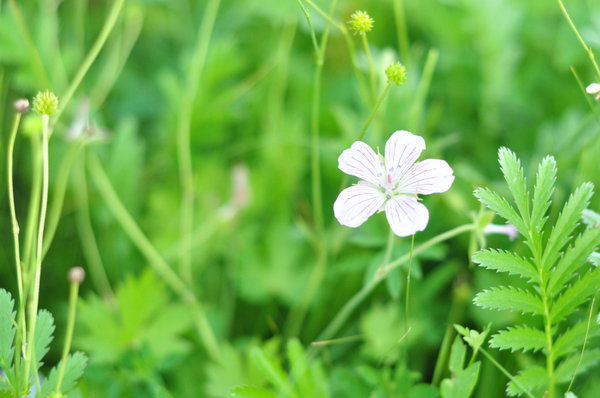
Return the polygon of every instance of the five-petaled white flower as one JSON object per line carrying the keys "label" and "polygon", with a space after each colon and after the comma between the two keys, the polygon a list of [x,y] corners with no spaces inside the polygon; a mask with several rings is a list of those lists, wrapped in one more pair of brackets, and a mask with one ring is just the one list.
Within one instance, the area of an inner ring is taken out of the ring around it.
{"label": "five-petaled white flower", "polygon": [[444,160],[430,159],[415,163],[420,154],[425,148],[424,139],[407,131],[396,131],[387,141],[385,147],[385,158],[380,154],[376,153],[366,144],[360,141],[354,142],[350,148],[343,151],[338,160],[340,170],[361,179],[357,184],[343,190],[334,203],[334,215],[341,224],[353,228],[358,227],[377,211],[385,211],[387,219],[393,232],[400,237],[413,235],[415,232],[424,230],[429,220],[428,209],[418,201],[418,194],[442,193],[448,190],[454,181],[453,171]]}

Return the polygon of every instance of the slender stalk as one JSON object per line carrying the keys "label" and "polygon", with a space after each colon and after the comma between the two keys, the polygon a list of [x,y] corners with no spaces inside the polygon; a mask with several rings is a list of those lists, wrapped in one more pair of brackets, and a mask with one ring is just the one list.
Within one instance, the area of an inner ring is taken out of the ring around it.
{"label": "slender stalk", "polygon": [[566,9],[561,0],[557,0],[560,8],[562,12],[574,33],[582,46],[586,52],[595,69],[597,79],[600,79],[600,68],[595,60],[595,57],[591,48],[586,44],[575,25],[571,19]]}
{"label": "slender stalk", "polygon": [[405,329],[409,329],[409,309],[410,287],[410,279],[412,263],[414,243],[414,233],[411,238],[411,244],[409,254],[409,260],[406,280],[405,299],[405,318],[404,316],[405,324]]}
{"label": "slender stalk", "polygon": [[406,20],[403,0],[393,0],[394,17],[395,19],[399,52],[401,58],[406,65],[410,65],[410,53],[409,49],[410,47],[408,34],[406,24]]}
{"label": "slender stalk", "polygon": [[415,99],[413,100],[409,115],[409,129],[412,131],[419,129],[419,120],[423,112],[427,95],[428,93],[439,56],[439,51],[436,49],[430,49],[427,56],[420,81],[416,92]]}
{"label": "slender stalk", "polygon": [[[190,144],[190,135],[193,106],[199,87],[200,80],[205,63],[214,24],[219,6],[221,0],[210,0],[206,6],[197,37],[196,46],[187,76],[186,86],[178,112],[177,133],[177,157],[179,168],[179,177],[182,191],[180,209],[180,238],[185,247],[191,247],[191,243],[194,215],[194,190],[192,158]],[[192,281],[191,258],[191,251],[185,251],[180,258],[180,271],[183,278],[190,285]]]}
{"label": "slender stalk", "polygon": [[571,389],[582,362],[589,335],[590,326],[592,322],[592,318],[594,306],[595,305],[596,297],[593,297],[592,301],[590,305],[590,309],[588,318],[584,340],[582,347],[581,353],[576,367],[573,374],[572,378],[568,387],[567,391],[568,393]]}
{"label": "slender stalk", "polygon": [[360,35],[362,44],[364,49],[368,64],[369,78],[370,85],[371,91],[371,97],[374,99],[376,95],[376,88],[375,73],[372,59],[366,33]]}
{"label": "slender stalk", "polygon": [[220,358],[220,348],[204,312],[193,293],[165,261],[138,226],[118,197],[100,163],[95,154],[91,153],[86,157],[88,169],[101,195],[116,219],[130,239],[147,260],[155,271],[174,292],[178,294],[183,301],[192,305],[194,310],[195,320],[202,342],[210,356],[216,360]]}
{"label": "slender stalk", "polygon": [[484,349],[480,347],[479,350],[491,363],[513,382],[528,396],[531,398],[535,398],[531,392],[527,391],[519,381],[514,377]]}
{"label": "slender stalk", "polygon": [[115,0],[104,23],[103,27],[96,40],[77,71],[70,85],[65,93],[61,97],[61,102],[55,116],[55,120],[58,120],[85,76],[101,50],[113,29],[118,19],[125,0]]}
{"label": "slender stalk", "polygon": [[43,124],[42,139],[42,192],[36,244],[35,263],[33,290],[33,294],[29,303],[30,320],[29,323],[29,333],[25,371],[25,381],[29,380],[29,370],[33,367],[34,374],[36,381],[36,385],[39,384],[37,369],[34,356],[35,338],[35,333],[38,309],[41,277],[42,255],[42,245],[48,200],[49,172],[48,147],[49,133],[49,115],[42,115]]}
{"label": "slender stalk", "polygon": [[55,393],[59,394],[61,385],[63,381],[66,367],[67,359],[71,346],[74,329],[78,296],[80,281],[71,280],[70,286],[69,301],[67,325],[60,364],[57,382],[55,390]]}
{"label": "slender stalk", "polygon": [[360,134],[358,138],[358,142],[363,139],[371,123],[376,115],[379,108],[383,102],[392,87],[393,83],[388,83],[381,94],[372,110],[365,124],[362,129]]}
{"label": "slender stalk", "polygon": [[32,184],[28,209],[27,220],[25,231],[23,261],[25,272],[24,278],[25,294],[29,293],[27,287],[30,283],[31,273],[34,269],[36,240],[35,238],[39,219],[39,211],[42,187],[42,161],[41,138],[36,134],[31,137],[32,157]]}
{"label": "slender stalk", "polygon": [[[347,319],[363,300],[378,286],[380,282],[386,278],[390,271],[398,267],[410,259],[410,254],[407,254],[386,265],[381,272],[377,272],[372,280],[367,283],[353,296],[349,300],[340,310],[317,339],[318,341],[331,339],[336,334],[346,321]],[[430,239],[419,246],[413,251],[413,255],[416,256],[433,246],[463,233],[468,232],[477,227],[473,224],[466,224],[445,232]],[[315,354],[315,348],[311,347],[309,354]]]}

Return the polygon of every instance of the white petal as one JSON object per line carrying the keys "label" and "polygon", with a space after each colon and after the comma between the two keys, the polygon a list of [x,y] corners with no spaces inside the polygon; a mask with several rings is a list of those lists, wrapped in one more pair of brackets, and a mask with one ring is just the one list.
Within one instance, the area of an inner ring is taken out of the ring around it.
{"label": "white petal", "polygon": [[590,94],[593,94],[600,93],[600,84],[596,83],[592,83],[586,87],[586,92]]}
{"label": "white petal", "polygon": [[401,175],[415,162],[425,148],[425,142],[422,137],[414,135],[407,131],[401,130],[396,132],[387,140],[385,148],[385,161],[387,169],[391,176],[392,180],[396,180]]}
{"label": "white petal", "polygon": [[453,171],[448,164],[444,160],[434,159],[428,159],[423,161],[416,163],[409,168],[406,173],[400,177],[400,184],[399,191],[403,193],[418,194],[428,194],[446,192],[450,187],[454,180]]}
{"label": "white petal", "polygon": [[351,148],[344,150],[338,159],[339,169],[348,174],[358,177],[375,185],[379,185],[385,181],[385,168],[382,157],[377,154],[366,144],[360,141],[357,141],[352,144]]}
{"label": "white petal", "polygon": [[388,221],[393,232],[400,237],[406,237],[414,234],[418,231],[423,231],[427,225],[429,217],[428,209],[422,204],[418,202],[416,198],[408,195],[399,195],[393,197],[385,203],[385,210]]}
{"label": "white petal", "polygon": [[339,223],[346,226],[355,228],[362,224],[373,214],[381,208],[386,199],[385,194],[369,184],[359,184],[347,188],[342,191],[336,200],[333,207],[335,216]]}

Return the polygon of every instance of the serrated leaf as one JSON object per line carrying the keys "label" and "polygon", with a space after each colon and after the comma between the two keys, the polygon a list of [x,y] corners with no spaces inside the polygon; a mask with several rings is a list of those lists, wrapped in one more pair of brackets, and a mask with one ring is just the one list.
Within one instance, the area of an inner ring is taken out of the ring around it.
{"label": "serrated leaf", "polygon": [[550,199],[553,193],[556,179],[556,162],[554,158],[550,156],[548,156],[543,159],[538,168],[534,190],[532,206],[531,225],[537,233],[540,233],[545,223],[546,218],[545,215],[551,203]]}
{"label": "serrated leaf", "polygon": [[[546,372],[546,369],[540,366],[530,366],[514,377],[517,383],[511,380],[508,384],[506,391],[508,395],[513,396],[521,395],[526,392],[531,392],[539,388],[547,386],[549,383],[549,379]],[[521,389],[518,385],[522,387]]]}
{"label": "serrated leaf", "polygon": [[229,394],[228,398],[275,398],[278,396],[274,393],[263,389],[247,386],[240,386],[242,387],[237,387],[232,390]]}
{"label": "serrated leaf", "polygon": [[569,247],[563,256],[558,262],[557,266],[552,271],[547,287],[547,292],[552,296],[558,294],[564,286],[576,273],[582,266],[587,264],[587,260],[590,255],[598,246],[600,242],[600,228],[586,229],[576,240],[573,246]]}
{"label": "serrated leaf", "polygon": [[563,208],[551,233],[549,238],[542,258],[543,270],[548,271],[558,258],[561,248],[567,244],[570,240],[570,235],[577,225],[583,211],[588,205],[593,192],[593,184],[589,183],[584,183],[571,194],[567,202]]}
{"label": "serrated leaf", "polygon": [[524,236],[527,232],[527,228],[522,219],[508,202],[505,198],[486,188],[478,188],[474,193],[478,200],[491,210],[495,212],[508,221],[509,224],[516,226],[520,233]]}
{"label": "serrated leaf", "polygon": [[[59,391],[64,394],[73,388],[76,382],[82,375],[87,363],[87,357],[82,352],[76,352],[67,356],[63,379],[62,380]],[[59,371],[62,365],[62,359],[50,372],[47,379],[44,382],[41,389],[42,397],[47,397],[55,391],[58,383]]]}
{"label": "serrated leaf", "polygon": [[275,386],[278,391],[287,396],[293,396],[293,389],[284,371],[279,363],[269,356],[259,347],[253,347],[251,351],[251,356],[256,365],[260,368],[264,376]]}
{"label": "serrated leaf", "polygon": [[53,316],[46,310],[40,310],[38,313],[35,329],[34,345],[35,355],[35,359],[37,363],[37,370],[41,367],[43,363],[42,360],[48,351],[49,350],[49,346],[53,339],[53,333],[55,329]]}
{"label": "serrated leaf", "polygon": [[587,333],[589,338],[593,337],[598,334],[599,330],[598,326],[591,323],[589,331],[588,330],[588,321],[581,321],[558,337],[553,345],[553,357],[557,359],[563,356],[571,353],[583,345]]}
{"label": "serrated leaf", "polygon": [[570,381],[577,370],[577,375],[586,371],[586,370],[600,362],[600,349],[593,349],[584,351],[583,356],[579,353],[572,356],[564,360],[556,367],[555,374],[556,380],[560,383]]}
{"label": "serrated leaf", "polygon": [[15,335],[15,331],[14,322],[16,314],[14,310],[14,301],[10,293],[3,289],[0,289],[0,366],[5,369],[10,368],[14,354],[14,348],[13,343]]}
{"label": "serrated leaf", "polygon": [[526,180],[524,176],[520,161],[514,153],[505,147],[501,147],[498,153],[499,161],[503,175],[512,194],[525,225],[529,224],[529,195],[526,186]]}
{"label": "serrated leaf", "polygon": [[510,349],[512,352],[520,350],[526,351],[531,350],[536,351],[545,348],[546,344],[546,335],[540,330],[524,326],[520,326],[500,331],[490,339],[490,346],[494,348],[505,349]]}
{"label": "serrated leaf", "polygon": [[456,336],[453,342],[449,359],[448,365],[449,369],[453,374],[457,374],[458,372],[462,371],[466,354],[466,348],[459,336]]}
{"label": "serrated leaf", "polygon": [[544,314],[543,304],[539,297],[527,291],[522,290],[510,287],[498,287],[482,291],[475,296],[474,303],[484,308],[500,310],[504,310],[517,311],[523,313],[540,314]]}
{"label": "serrated leaf", "polygon": [[564,292],[555,302],[552,306],[550,314],[550,317],[553,324],[558,322],[570,314],[580,305],[586,301],[589,297],[597,292],[600,284],[600,269],[596,268],[582,277]]}
{"label": "serrated leaf", "polygon": [[450,379],[446,379],[442,381],[440,388],[442,398],[466,398],[470,397],[477,382],[480,366],[480,362],[476,362],[465,369],[458,372],[455,376]]}
{"label": "serrated leaf", "polygon": [[588,228],[592,228],[599,227],[600,225],[600,214],[590,209],[584,209],[582,213],[582,220],[586,225]]}
{"label": "serrated leaf", "polygon": [[506,272],[512,275],[517,275],[530,280],[537,282],[539,281],[539,276],[535,268],[535,266],[525,259],[510,252],[501,250],[487,249],[477,252],[473,258],[473,261],[483,267],[488,269],[495,270],[498,272]]}
{"label": "serrated leaf", "polygon": [[486,326],[486,328],[481,332],[467,328],[457,324],[454,324],[454,326],[457,331],[469,345],[473,350],[475,354],[484,343],[489,332],[490,325]]}

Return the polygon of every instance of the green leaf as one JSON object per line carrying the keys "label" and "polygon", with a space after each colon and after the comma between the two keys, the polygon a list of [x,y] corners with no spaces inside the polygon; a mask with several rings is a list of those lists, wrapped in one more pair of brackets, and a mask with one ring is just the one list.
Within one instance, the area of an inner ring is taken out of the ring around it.
{"label": "green leaf", "polygon": [[600,226],[600,214],[592,210],[588,209],[584,209],[582,213],[582,221],[585,223],[588,228],[594,228]]}
{"label": "green leaf", "polygon": [[[67,356],[64,374],[60,387],[60,392],[66,393],[74,387],[76,382],[82,375],[87,363],[87,357],[82,352],[76,352]],[[42,397],[47,397],[55,391],[58,383],[59,370],[62,365],[62,359],[50,372],[47,379],[44,382],[41,389]]]}
{"label": "green leaf", "polygon": [[593,192],[593,184],[589,183],[584,183],[572,193],[560,214],[548,240],[542,259],[543,267],[545,271],[549,270],[558,258],[561,248],[569,242],[571,233],[577,225],[583,211],[588,205]]}
{"label": "green leaf", "polygon": [[559,261],[556,267],[552,271],[547,287],[547,292],[552,296],[558,294],[564,286],[576,273],[581,267],[587,264],[587,259],[599,245],[600,241],[600,228],[586,229],[577,239],[573,245],[567,249],[564,255]]}
{"label": "green leaf", "polygon": [[588,369],[600,362],[600,349],[592,349],[584,352],[583,356],[579,353],[576,354],[562,361],[557,367],[555,371],[555,377],[557,381],[562,383],[570,381],[575,373],[579,374],[583,373]]}
{"label": "green leaf", "polygon": [[486,188],[478,188],[474,193],[478,200],[491,210],[495,212],[505,219],[511,224],[517,227],[522,235],[526,235],[528,232],[527,228],[521,217],[517,213],[512,206],[508,203],[506,199],[492,191]]}
{"label": "green leaf", "polygon": [[588,258],[588,261],[594,265],[594,266],[599,267],[600,265],[600,252],[593,251]]}
{"label": "green leaf", "polygon": [[532,226],[537,233],[541,232],[546,220],[545,215],[551,203],[550,199],[553,193],[556,179],[556,160],[551,156],[546,156],[539,165],[536,177],[536,183],[534,189],[532,208],[531,223]]}
{"label": "green leaf", "polygon": [[35,357],[37,364],[37,370],[41,367],[43,363],[42,360],[48,351],[49,350],[49,346],[53,339],[53,333],[55,329],[53,317],[52,317],[51,313],[46,310],[40,310],[38,313],[35,329],[34,347],[35,351]]}
{"label": "green leaf", "polygon": [[476,362],[465,369],[460,371],[452,379],[444,379],[441,384],[440,389],[442,398],[466,398],[470,397],[477,382],[480,366],[480,362]]}
{"label": "green leaf", "polygon": [[502,310],[518,311],[523,313],[544,314],[543,304],[539,297],[527,291],[522,290],[510,287],[502,287],[492,288],[478,293],[473,300],[475,304],[483,308]]}
{"label": "green leaf", "polygon": [[596,268],[582,277],[564,292],[555,302],[552,306],[550,316],[552,323],[556,323],[573,312],[577,307],[586,301],[589,297],[597,292],[600,284],[600,269]]}
{"label": "green leaf", "polygon": [[517,386],[517,383],[511,380],[508,384],[506,391],[508,395],[513,396],[521,395],[526,392],[531,392],[539,388],[547,386],[549,383],[549,379],[546,372],[546,369],[540,366],[531,366],[517,374],[514,378],[523,389]]}
{"label": "green leaf", "polygon": [[597,335],[600,330],[597,325],[591,322],[589,332],[587,331],[588,327],[588,322],[587,321],[581,321],[558,337],[553,345],[553,357],[557,359],[563,356],[571,353],[583,345],[587,333],[589,338]]}
{"label": "green leaf", "polygon": [[458,333],[463,336],[464,339],[469,345],[473,350],[475,354],[484,343],[489,332],[490,325],[486,326],[486,327],[481,333],[476,330],[472,330],[466,327],[457,324],[453,324]]}
{"label": "green leaf", "polygon": [[536,351],[545,348],[546,344],[546,335],[540,330],[524,326],[520,326],[500,331],[490,339],[490,346],[495,348],[504,349],[510,349],[512,352],[520,350],[526,351],[531,350]]}
{"label": "green leaf", "polygon": [[252,347],[251,356],[256,365],[260,368],[265,377],[275,386],[278,391],[286,396],[293,396],[293,388],[280,364],[272,358],[267,355],[260,347]]}
{"label": "green leaf", "polygon": [[529,224],[529,195],[526,186],[526,180],[524,176],[520,161],[514,153],[505,147],[501,147],[498,153],[500,166],[505,179],[512,194],[525,225]]}
{"label": "green leaf", "polygon": [[457,374],[458,372],[462,371],[466,354],[466,348],[461,339],[460,336],[456,336],[453,342],[452,346],[448,365],[449,369],[453,374]]}
{"label": "green leaf", "polygon": [[228,398],[275,398],[278,396],[274,393],[263,389],[247,386],[243,386],[241,387],[237,387],[232,390],[229,394]]}
{"label": "green leaf", "polygon": [[10,293],[3,289],[0,289],[0,366],[5,369],[10,368],[14,354],[14,349],[13,342],[15,335],[15,330],[14,323],[16,314],[14,310],[14,301],[11,296]]}
{"label": "green leaf", "polygon": [[473,261],[483,267],[488,269],[495,270],[498,272],[506,272],[512,275],[517,275],[535,282],[539,282],[539,276],[535,268],[535,266],[525,259],[510,252],[501,250],[488,249],[477,252],[474,257]]}
{"label": "green leaf", "polygon": [[309,364],[304,353],[304,349],[297,339],[294,338],[289,340],[287,346],[286,345],[290,369],[292,375],[297,384],[299,392],[301,396],[314,396],[314,388],[312,384],[312,379]]}

